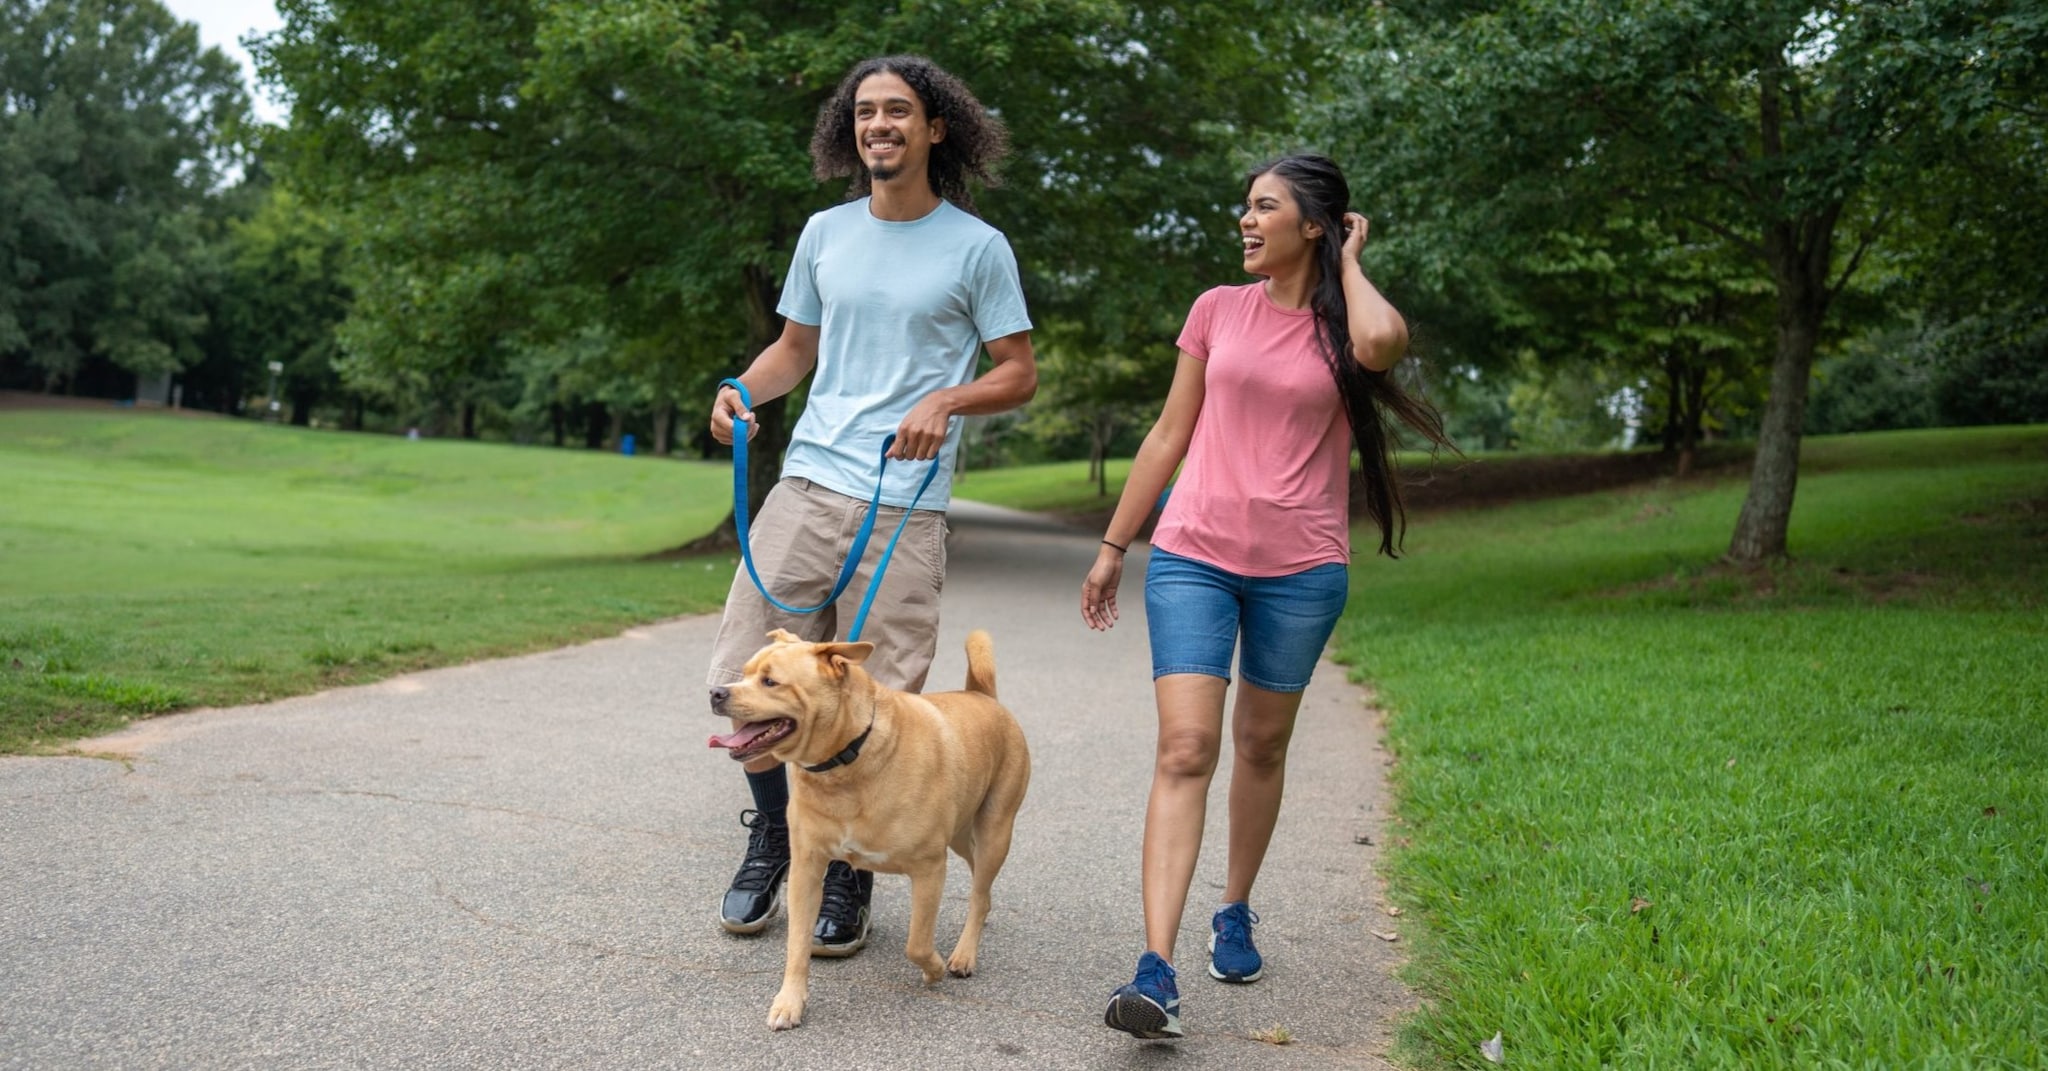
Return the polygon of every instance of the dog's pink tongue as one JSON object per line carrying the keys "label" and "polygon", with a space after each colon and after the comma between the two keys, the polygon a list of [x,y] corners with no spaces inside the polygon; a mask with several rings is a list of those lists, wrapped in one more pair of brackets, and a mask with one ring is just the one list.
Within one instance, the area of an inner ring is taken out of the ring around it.
{"label": "dog's pink tongue", "polygon": [[729,734],[713,734],[708,741],[708,747],[732,749],[744,747],[768,731],[772,723],[764,722],[747,725]]}

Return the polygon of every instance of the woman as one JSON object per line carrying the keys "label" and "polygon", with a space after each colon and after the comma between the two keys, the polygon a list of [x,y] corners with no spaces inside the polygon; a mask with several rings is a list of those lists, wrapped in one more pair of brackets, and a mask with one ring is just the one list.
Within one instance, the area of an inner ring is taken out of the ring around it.
{"label": "woman", "polygon": [[1449,445],[1435,410],[1405,394],[1387,373],[1408,348],[1407,326],[1359,267],[1368,220],[1348,209],[1350,191],[1338,166],[1323,156],[1300,153],[1253,170],[1240,226],[1245,270],[1263,281],[1210,290],[1195,301],[1179,340],[1181,355],[1164,409],[1140,449],[1082,592],[1082,617],[1097,631],[1114,626],[1125,551],[1177,468],[1182,472],[1154,534],[1145,590],[1160,727],[1141,858],[1146,945],[1134,979],[1111,994],[1106,1024],[1144,1039],[1181,1037],[1174,945],[1201,843],[1207,790],[1219,757],[1224,698],[1236,650],[1242,677],[1232,713],[1233,749],[1225,900],[1212,919],[1209,974],[1225,982],[1250,983],[1262,976],[1249,899],[1280,809],[1286,753],[1300,699],[1348,594],[1350,450],[1354,440],[1362,457],[1367,515],[1380,529],[1380,552],[1394,557],[1404,523],[1384,415],[1393,415],[1436,444]]}

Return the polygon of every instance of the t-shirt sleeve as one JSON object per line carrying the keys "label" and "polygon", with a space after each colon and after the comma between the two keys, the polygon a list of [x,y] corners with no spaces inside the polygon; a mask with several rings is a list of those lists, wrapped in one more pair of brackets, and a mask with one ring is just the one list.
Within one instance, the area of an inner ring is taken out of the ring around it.
{"label": "t-shirt sleeve", "polygon": [[1014,252],[1005,238],[998,233],[986,243],[972,271],[973,317],[978,334],[984,342],[1029,330],[1033,327],[1027,311]]}
{"label": "t-shirt sleeve", "polygon": [[816,271],[816,248],[821,214],[810,217],[801,233],[786,276],[777,309],[778,315],[808,326],[819,326],[822,322],[822,303],[817,286]]}
{"label": "t-shirt sleeve", "polygon": [[1207,361],[1210,355],[1210,338],[1214,317],[1216,290],[1212,289],[1201,294],[1193,304],[1177,341],[1178,348],[1191,356]]}

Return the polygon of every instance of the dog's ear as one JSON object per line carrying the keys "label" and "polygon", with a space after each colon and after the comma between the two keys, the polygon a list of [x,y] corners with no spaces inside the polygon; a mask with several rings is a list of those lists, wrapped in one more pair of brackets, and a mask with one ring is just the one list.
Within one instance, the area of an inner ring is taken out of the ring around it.
{"label": "dog's ear", "polygon": [[776,628],[766,634],[769,639],[775,643],[780,644],[797,643],[802,642],[800,637],[782,628]]}
{"label": "dog's ear", "polygon": [[843,673],[845,666],[861,664],[874,652],[875,644],[863,641],[854,643],[838,642],[818,645],[817,653],[820,659],[836,670]]}

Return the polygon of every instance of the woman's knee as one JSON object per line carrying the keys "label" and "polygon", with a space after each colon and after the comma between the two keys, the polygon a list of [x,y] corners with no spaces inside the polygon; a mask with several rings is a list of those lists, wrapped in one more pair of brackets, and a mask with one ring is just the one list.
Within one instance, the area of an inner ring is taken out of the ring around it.
{"label": "woman's knee", "polygon": [[1194,730],[1161,731],[1157,744],[1156,767],[1158,773],[1179,777],[1207,777],[1214,773],[1220,751],[1220,739],[1217,733]]}
{"label": "woman's knee", "polygon": [[1276,769],[1285,766],[1291,737],[1291,725],[1279,731],[1240,730],[1234,734],[1233,744],[1236,762],[1257,769]]}

